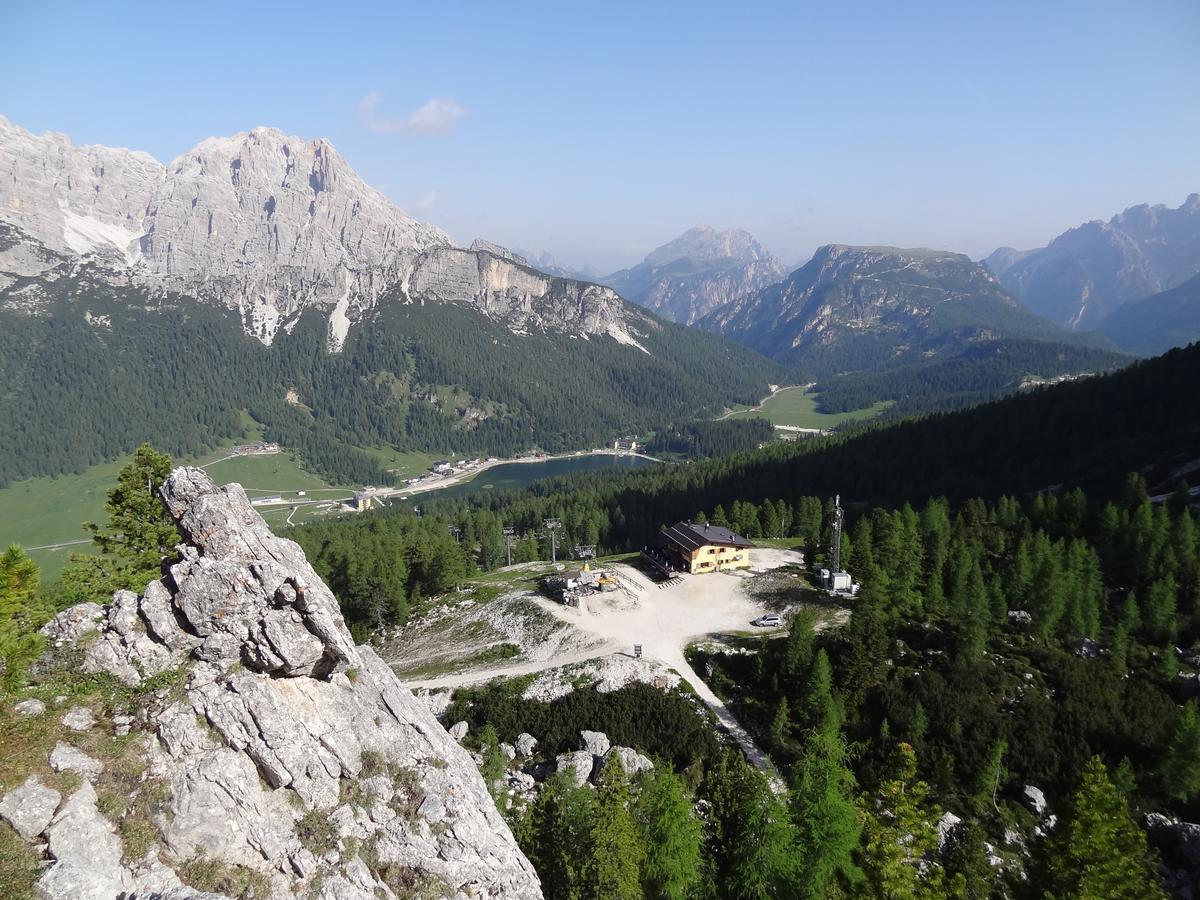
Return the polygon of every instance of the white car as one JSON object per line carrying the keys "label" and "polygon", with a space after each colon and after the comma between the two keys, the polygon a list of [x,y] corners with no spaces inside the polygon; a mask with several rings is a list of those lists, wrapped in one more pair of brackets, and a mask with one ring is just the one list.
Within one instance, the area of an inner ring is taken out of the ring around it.
{"label": "white car", "polygon": [[751,624],[758,627],[778,627],[783,624],[781,616],[777,614],[767,614],[754,619]]}

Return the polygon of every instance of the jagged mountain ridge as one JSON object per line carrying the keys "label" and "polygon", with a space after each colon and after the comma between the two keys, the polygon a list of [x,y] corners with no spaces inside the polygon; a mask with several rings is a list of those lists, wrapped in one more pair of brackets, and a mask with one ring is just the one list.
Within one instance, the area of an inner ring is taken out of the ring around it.
{"label": "jagged mountain ridge", "polygon": [[1035,312],[1073,330],[1092,329],[1125,304],[1175,287],[1200,272],[1200,194],[1192,193],[1179,208],[1144,204],[1128,208],[1108,221],[1092,221],[1067,231],[1040,249],[1021,251],[1001,247],[984,261],[998,275],[1003,285]]}
{"label": "jagged mountain ridge", "polygon": [[[142,152],[95,146],[76,147],[60,133],[36,136],[0,117],[0,221],[13,228],[0,251],[0,287],[11,285],[14,277],[41,274],[57,278],[84,263],[110,282],[181,293],[238,309],[246,331],[268,345],[280,330],[292,327],[302,311],[316,307],[327,315],[330,347],[340,349],[351,326],[389,292],[403,302],[460,302],[523,327],[548,328],[579,334],[611,333],[624,340],[626,307],[611,289],[583,282],[565,287],[495,244],[477,242],[470,251],[455,247],[444,231],[413,219],[364,182],[327,140],[306,141],[266,127],[225,138],[209,138],[165,166]],[[565,294],[573,304],[557,302]]]}
{"label": "jagged mountain ridge", "polygon": [[[149,694],[124,726],[147,774],[144,794],[154,788],[150,848],[145,859],[128,858],[124,835],[107,818],[93,784],[109,763],[73,752],[83,782],[63,799],[33,776],[17,792],[46,805],[47,814],[34,818],[22,813],[23,838],[37,845],[47,841],[50,859],[36,886],[45,897],[151,896],[187,900],[222,897],[186,886],[190,862],[201,859],[251,872],[266,883],[270,898],[309,896],[323,900],[368,900],[409,886],[424,897],[540,898],[539,880],[491,798],[472,759],[368,646],[355,646],[335,599],[294,542],[274,535],[237,484],[218,489],[201,469],[176,469],[160,489],[182,535],[178,560],[140,595],[120,590],[105,609],[88,602],[60,614],[43,629],[54,647],[44,666],[76,665],[135,687],[170,676],[177,688]],[[114,724],[88,715],[74,730],[111,729]],[[5,807],[10,816],[27,804],[23,800]]]}
{"label": "jagged mountain ridge", "polygon": [[701,326],[739,340],[764,354],[813,374],[886,367],[953,355],[972,343],[1003,337],[1026,337],[1055,341],[1072,339],[1058,327],[1024,310],[1001,286],[992,272],[961,254],[935,250],[829,245],[819,248],[812,259],[784,281],[715,310],[701,321]]}
{"label": "jagged mountain ridge", "polygon": [[783,264],[744,230],[717,231],[709,226],[698,226],[653,251],[638,265],[612,274],[601,280],[624,296],[669,319],[684,324],[693,324],[716,308],[780,280],[785,274]]}

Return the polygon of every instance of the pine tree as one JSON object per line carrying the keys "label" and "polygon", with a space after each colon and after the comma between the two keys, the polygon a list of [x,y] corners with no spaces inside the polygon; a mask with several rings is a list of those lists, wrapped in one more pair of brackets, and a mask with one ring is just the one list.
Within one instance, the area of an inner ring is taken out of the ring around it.
{"label": "pine tree", "polygon": [[1043,864],[1045,896],[1054,900],[1106,900],[1113,897],[1131,900],[1158,900],[1165,897],[1156,870],[1154,859],[1147,846],[1145,835],[1130,817],[1127,803],[1111,782],[1101,758],[1093,756],[1084,768],[1081,786],[1072,799],[1069,811],[1048,838]]}
{"label": "pine tree", "polygon": [[567,774],[555,774],[546,780],[527,816],[527,824],[517,830],[523,850],[534,865],[541,880],[544,895],[551,900],[578,900],[584,896],[585,870],[595,808],[595,793],[587,786],[576,787]]}
{"label": "pine tree", "polygon": [[43,640],[36,630],[49,613],[37,602],[39,569],[23,550],[14,545],[9,547],[0,557],[0,685],[9,688],[17,687],[24,679],[26,667],[40,652]]}
{"label": "pine tree", "polygon": [[863,794],[859,802],[865,821],[860,852],[861,867],[866,876],[863,894],[870,897],[886,897],[890,900],[932,900],[946,896],[942,867],[927,862],[936,852],[939,840],[937,821],[940,815],[936,807],[926,807],[928,786],[916,779],[916,756],[909,744],[899,744],[892,775],[881,785],[878,798]]}
{"label": "pine tree", "polygon": [[642,886],[646,897],[667,900],[684,900],[700,880],[702,858],[703,830],[681,778],[667,769],[654,769],[643,774],[634,812],[641,843],[646,852],[641,869]]}
{"label": "pine tree", "polygon": [[827,719],[806,732],[801,754],[792,775],[793,788],[790,807],[800,858],[800,870],[797,882],[803,897],[825,898],[837,878],[848,884],[856,883],[862,876],[853,858],[861,831],[861,824],[854,798],[855,779],[848,766],[848,754],[836,719]]}
{"label": "pine tree", "polygon": [[1183,803],[1200,794],[1200,721],[1195,702],[1190,702],[1183,707],[1176,720],[1168,747],[1162,775],[1166,793]]}
{"label": "pine tree", "polygon": [[802,609],[791,618],[780,666],[780,674],[789,684],[807,673],[811,665],[815,638],[816,617],[810,609]]}
{"label": "pine tree", "polygon": [[771,747],[776,754],[781,754],[785,753],[790,743],[790,734],[792,726],[787,697],[785,696],[780,699],[770,726],[769,734]]}
{"label": "pine tree", "polygon": [[589,857],[585,869],[586,891],[584,896],[598,900],[637,900],[642,897],[640,871],[644,850],[639,834],[633,822],[628,781],[619,757],[613,754],[601,770],[596,791],[596,810],[591,824]]}
{"label": "pine tree", "polygon": [[157,492],[171,471],[171,458],[155,450],[148,444],[143,444],[135,451],[133,460],[119,471],[116,487],[109,491],[105,508],[107,515],[105,528],[89,522],[84,525],[101,555],[97,557],[75,556],[62,576],[66,599],[72,602],[92,600],[104,603],[109,601],[113,592],[122,589],[143,592],[147,583],[160,577],[164,559],[173,555],[180,533]]}

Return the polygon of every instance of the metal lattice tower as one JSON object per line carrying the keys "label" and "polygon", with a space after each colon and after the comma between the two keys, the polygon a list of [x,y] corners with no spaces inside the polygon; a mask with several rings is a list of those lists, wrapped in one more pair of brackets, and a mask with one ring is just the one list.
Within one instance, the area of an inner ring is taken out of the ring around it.
{"label": "metal lattice tower", "polygon": [[843,511],[840,505],[840,495],[836,495],[833,528],[832,555],[831,572],[837,572],[841,571],[841,564],[840,560],[841,548],[841,541],[843,522]]}
{"label": "metal lattice tower", "polygon": [[549,518],[544,520],[544,524],[550,536],[552,553],[551,563],[556,565],[556,549],[557,531],[563,527],[560,519],[556,518]]}
{"label": "metal lattice tower", "polygon": [[516,531],[513,526],[504,526],[502,530],[506,540],[507,556],[507,565],[512,566],[512,541]]}

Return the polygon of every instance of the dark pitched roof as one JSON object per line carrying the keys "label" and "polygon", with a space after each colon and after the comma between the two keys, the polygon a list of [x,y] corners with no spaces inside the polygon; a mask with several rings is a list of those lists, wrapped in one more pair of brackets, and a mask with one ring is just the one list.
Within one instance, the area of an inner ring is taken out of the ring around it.
{"label": "dark pitched roof", "polygon": [[705,545],[721,545],[750,548],[754,546],[750,541],[726,528],[710,524],[700,524],[685,522],[678,522],[663,532],[663,538],[689,551]]}

